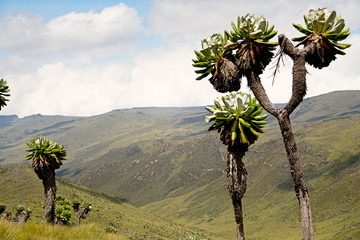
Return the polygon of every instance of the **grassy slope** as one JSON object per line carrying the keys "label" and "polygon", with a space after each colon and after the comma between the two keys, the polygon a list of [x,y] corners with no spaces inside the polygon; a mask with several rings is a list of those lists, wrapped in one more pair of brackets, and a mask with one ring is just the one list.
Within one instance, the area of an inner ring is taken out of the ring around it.
{"label": "grassy slope", "polygon": [[204,136],[194,137],[187,140],[170,140],[142,141],[124,148],[112,150],[107,154],[89,163],[74,167],[66,177],[77,179],[79,183],[96,189],[100,189],[113,197],[119,198],[128,201],[137,206],[160,200],[170,194],[180,195],[210,182],[223,174],[224,162],[218,161],[225,152],[221,143],[219,142],[216,134],[211,134]]}
{"label": "grassy slope", "polygon": [[[177,109],[171,109],[171,114],[166,114],[170,109],[156,109],[151,116],[147,115],[152,109],[134,109],[126,111],[115,111],[104,115],[77,120],[53,129],[56,133],[50,136],[72,146],[69,152],[72,159],[65,166],[63,174],[74,179],[81,179],[85,170],[91,179],[84,178],[83,183],[139,205],[148,204],[145,209],[181,223],[200,227],[223,235],[223,239],[233,236],[234,221],[230,202],[225,184],[225,177],[218,169],[225,169],[225,164],[221,159],[222,146],[217,139],[216,133],[205,135],[200,135],[207,126],[200,120],[202,113],[190,112],[186,115],[174,117]],[[355,114],[359,111],[360,91],[346,91],[333,93],[306,100],[293,115],[294,129],[300,150],[311,198],[317,239],[356,238],[359,215],[359,189],[356,183],[359,179],[359,116]],[[293,191],[286,158],[277,125],[272,121],[258,143],[252,147],[245,159],[249,174],[248,192],[245,197],[246,229],[249,239],[274,239],[283,238],[294,239],[300,235],[297,200]],[[25,139],[20,137],[16,142],[7,141],[0,155],[6,161],[17,161],[23,149],[18,144]],[[170,146],[165,152],[159,153],[167,142]],[[206,149],[202,149],[201,138],[206,142]],[[81,168],[74,166],[81,161],[85,161]],[[39,128],[37,134],[49,131]],[[144,153],[139,155],[131,154],[140,150]],[[347,117],[343,119],[325,120],[337,117]],[[337,200],[333,195],[340,195]]]}
{"label": "grassy slope", "polygon": [[[360,179],[360,115],[340,119],[326,120],[315,123],[297,124],[295,127],[305,175],[310,192],[316,239],[360,239],[360,187],[358,183]],[[248,239],[297,239],[301,233],[297,200],[294,193],[287,163],[281,140],[270,133],[253,146],[245,158],[246,165],[248,170],[248,189],[244,198],[245,228]],[[235,227],[230,199],[227,193],[225,175],[213,182],[179,197],[167,199],[141,207],[151,212],[157,212],[162,217],[173,220],[179,223],[192,225],[221,234],[226,239],[234,239]]]}
{"label": "grassy slope", "polygon": [[[110,225],[114,226],[118,229],[120,234],[130,234],[151,239],[159,237],[163,239],[178,239],[180,235],[185,236],[196,234],[196,235],[209,236],[204,231],[179,225],[152,215],[120,201],[116,201],[102,194],[93,191],[87,188],[76,185],[64,179],[58,178],[57,183],[58,190],[57,193],[63,195],[71,201],[74,197],[74,193],[84,201],[89,201],[93,204],[93,209],[85,220],[81,220],[83,224],[95,224],[89,227],[99,229],[96,231],[102,231],[105,227]],[[0,165],[0,184],[1,188],[0,203],[7,205],[7,210],[12,210],[16,205],[21,204],[27,208],[31,208],[33,211],[31,218],[33,222],[43,223],[43,210],[39,202],[43,199],[43,188],[41,182],[37,177],[31,167],[18,164],[10,164],[8,165]],[[73,221],[76,222],[75,214],[73,212]]]}
{"label": "grassy slope", "polygon": [[105,234],[103,230],[99,229],[95,224],[84,224],[79,227],[75,227],[71,228],[64,226],[53,226],[45,224],[38,224],[34,222],[29,222],[25,224],[21,225],[17,225],[9,222],[0,220],[0,239],[5,240],[25,240],[23,239],[32,240],[80,240],[84,239],[89,240],[129,240],[132,238],[125,236],[121,236],[114,234]]}
{"label": "grassy slope", "polygon": [[66,168],[80,163],[98,158],[113,149],[127,146],[140,140],[153,139],[182,139],[189,136],[203,133],[205,130],[206,123],[202,121],[205,110],[199,111],[199,108],[191,108],[186,115],[175,116],[177,111],[183,108],[170,108],[168,117],[145,114],[139,111],[130,110],[124,111],[117,110],[101,115],[84,118],[53,116],[45,116],[37,115],[15,120],[5,127],[0,127],[0,163],[4,164],[9,163],[24,163],[24,150],[28,141],[33,137],[40,135],[46,136],[55,141],[65,145],[68,151],[69,158],[67,164],[63,167]]}

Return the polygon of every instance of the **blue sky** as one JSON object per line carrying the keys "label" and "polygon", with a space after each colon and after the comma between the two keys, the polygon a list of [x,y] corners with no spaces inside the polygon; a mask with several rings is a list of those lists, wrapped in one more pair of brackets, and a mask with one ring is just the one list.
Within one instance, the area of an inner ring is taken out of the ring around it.
{"label": "blue sky", "polygon": [[86,12],[90,10],[100,11],[106,7],[115,5],[121,2],[125,3],[128,6],[134,8],[138,11],[140,16],[146,16],[147,13],[153,2],[152,0],[129,0],[125,1],[111,0],[59,0],[46,1],[42,0],[0,0],[0,16],[2,17],[6,16],[9,12],[24,11],[42,15],[46,20],[50,20],[52,18],[66,14],[73,11],[78,12]]}
{"label": "blue sky", "polygon": [[[269,5],[267,0],[224,0],[220,2],[215,0],[130,0],[124,1],[104,0],[100,1],[52,0],[0,0],[0,27],[2,31],[0,38],[0,78],[7,80],[11,90],[10,102],[0,113],[1,115],[16,114],[21,117],[39,113],[46,115],[76,115],[86,116],[104,113],[114,109],[147,106],[194,106],[211,104],[219,94],[214,90],[207,80],[195,81],[196,75],[192,66],[193,50],[200,48],[200,40],[214,33],[229,29],[231,21],[235,21],[237,17],[249,13],[266,17],[279,33],[284,33],[290,38],[300,36],[290,23],[303,23],[302,15],[312,8],[327,7],[342,15],[353,34],[344,42],[351,43],[352,47],[346,50],[347,56],[341,56],[326,69],[318,70],[308,66],[308,96],[313,96],[337,90],[360,89],[360,70],[358,66],[360,51],[360,38],[359,33],[360,17],[357,11],[360,7],[359,0],[330,1],[317,1],[307,0],[296,2],[288,0],[275,0]],[[272,83],[270,65],[261,77],[267,92],[273,102],[284,102],[289,99],[291,88],[291,62],[285,58],[285,67],[282,67],[274,85]],[[245,79],[241,91],[248,91]]]}

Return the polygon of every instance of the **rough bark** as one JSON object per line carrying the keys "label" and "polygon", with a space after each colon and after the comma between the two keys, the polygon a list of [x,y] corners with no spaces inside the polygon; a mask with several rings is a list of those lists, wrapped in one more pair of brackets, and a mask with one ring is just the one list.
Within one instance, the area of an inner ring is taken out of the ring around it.
{"label": "rough bark", "polygon": [[302,234],[303,240],[309,240],[313,239],[313,235],[312,218],[308,190],[305,183],[305,179],[303,175],[302,168],[296,143],[293,132],[291,127],[291,123],[288,115],[279,114],[278,119],[286,151],[288,159],[290,166],[290,172],[293,179],[295,192],[298,199],[301,214],[302,224]]}
{"label": "rough bark", "polygon": [[6,220],[10,221],[12,216],[12,214],[8,212],[3,213],[1,216],[0,214],[0,219],[5,220]]}
{"label": "rough bark", "polygon": [[41,169],[35,169],[35,171],[40,179],[42,180],[44,188],[44,192],[45,202],[44,207],[45,219],[46,223],[53,224],[54,224],[55,220],[55,204],[54,199],[55,201],[57,187],[56,186],[55,173],[55,169],[51,168],[45,168]]}
{"label": "rough bark", "polygon": [[227,182],[228,188],[230,195],[233,204],[236,224],[237,236],[237,240],[245,240],[244,230],[243,223],[242,202],[241,201],[246,191],[247,173],[242,159],[248,149],[247,145],[237,145],[233,146],[228,146],[227,172]]}
{"label": "rough bark", "polygon": [[15,215],[19,225],[20,225],[24,223],[28,220],[29,216],[26,212],[17,212]]}
{"label": "rough bark", "polygon": [[311,211],[308,190],[305,184],[305,180],[303,175],[302,168],[296,143],[291,126],[290,115],[303,99],[306,93],[306,78],[305,57],[310,51],[313,45],[309,45],[301,50],[294,47],[290,41],[282,34],[279,37],[279,43],[284,53],[291,57],[294,63],[293,68],[293,77],[292,94],[290,100],[283,109],[277,108],[269,99],[262,85],[258,74],[251,72],[246,75],[248,81],[248,85],[263,108],[268,112],[277,118],[281,131],[290,167],[290,171],[293,179],[295,192],[299,202],[302,224],[302,240],[313,240],[313,232]]}
{"label": "rough bark", "polygon": [[86,219],[86,216],[88,213],[90,211],[84,208],[79,208],[76,210],[74,209],[75,212],[77,216],[77,221],[78,225],[80,225],[81,219]]}

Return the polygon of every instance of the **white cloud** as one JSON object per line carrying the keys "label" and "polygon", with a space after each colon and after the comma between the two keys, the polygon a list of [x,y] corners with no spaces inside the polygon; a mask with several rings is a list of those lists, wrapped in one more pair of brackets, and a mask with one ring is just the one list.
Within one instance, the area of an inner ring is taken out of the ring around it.
{"label": "white cloud", "polygon": [[150,27],[150,31],[162,37],[166,40],[171,40],[202,39],[214,33],[220,32],[221,34],[225,30],[231,30],[231,21],[235,22],[238,16],[243,16],[249,13],[258,16],[262,15],[269,20],[270,24],[274,24],[279,33],[283,33],[290,37],[298,35],[297,31],[293,28],[292,23],[294,22],[303,24],[303,14],[307,13],[310,8],[318,8],[327,7],[332,10],[335,10],[345,18],[348,26],[353,30],[359,28],[360,17],[359,14],[354,14],[354,9],[360,9],[360,2],[356,0],[340,1],[319,1],[315,4],[312,0],[297,1],[279,0],[271,1],[271,5],[268,0],[256,0],[252,1],[240,0],[224,0],[220,2],[215,0],[199,0],[195,1],[181,0],[174,1],[170,0],[157,0],[149,15]]}
{"label": "white cloud", "polygon": [[25,74],[21,74],[14,76],[15,81],[11,81],[11,95],[9,104],[4,110],[5,115],[7,110],[16,109],[16,113],[22,116],[38,113],[49,115],[92,115],[109,111],[118,107],[121,97],[126,92],[130,71],[128,66],[120,63],[112,63],[99,66],[93,65],[82,67],[70,67],[61,62],[53,62],[39,67],[36,71]]}
{"label": "white cloud", "polygon": [[0,20],[0,27],[2,30],[0,37],[0,51],[11,53],[43,54],[56,53],[67,53],[80,52],[88,54],[109,51],[114,55],[114,51],[121,52],[127,52],[135,47],[138,40],[137,33],[143,30],[141,24],[141,22],[136,10],[128,7],[125,4],[121,3],[114,6],[105,8],[99,13],[93,11],[76,13],[72,12],[68,14],[54,18],[47,22],[41,16],[28,13],[20,12],[10,15]]}
{"label": "white cloud", "polygon": [[[200,48],[200,40],[210,34],[230,28],[231,21],[235,21],[237,16],[250,12],[258,16],[262,14],[281,32],[290,37],[299,35],[291,25],[291,21],[302,23],[302,14],[307,12],[310,7],[315,8],[320,7],[307,0],[300,3],[281,0],[273,1],[270,5],[266,0],[246,1],[225,0],[220,3],[216,1],[158,0],[149,14],[148,29],[144,30],[136,11],[122,4],[106,8],[99,13],[92,11],[80,13],[74,12],[52,19],[46,23],[41,16],[27,13],[19,13],[0,19],[0,27],[4,33],[0,35],[0,51],[5,52],[0,58],[0,66],[1,78],[6,78],[11,89],[11,97],[7,107],[2,109],[1,114],[17,114],[21,116],[32,114],[90,115],[103,113],[114,109],[141,106],[187,106],[211,104],[215,97],[219,95],[206,78],[198,82],[190,59],[195,57],[193,50]],[[360,89],[360,71],[357,65],[360,53],[360,34],[353,33],[345,42],[352,43],[352,47],[346,50],[347,56],[341,56],[327,68],[320,70],[307,66],[308,97],[337,90],[350,89]],[[286,57],[286,67],[282,66],[273,86],[271,76],[273,71],[270,65],[261,77],[265,88],[271,100],[278,103],[288,101],[291,91],[291,74],[292,62]],[[359,28],[360,16],[353,13],[360,5],[356,0],[349,0],[336,3],[319,2],[343,15],[352,30]],[[163,38],[157,46],[147,43],[148,38],[138,40],[138,34],[147,30],[155,38]],[[242,91],[247,91],[246,80],[243,79]]]}
{"label": "white cloud", "polygon": [[130,98],[133,99],[134,106],[183,106],[212,104],[212,96],[217,95],[207,80],[199,81],[195,81],[196,76],[193,70],[191,58],[193,58],[193,49],[191,45],[187,44],[177,44],[141,52],[135,59],[135,67],[132,71],[131,76],[131,85],[129,89],[133,94]]}

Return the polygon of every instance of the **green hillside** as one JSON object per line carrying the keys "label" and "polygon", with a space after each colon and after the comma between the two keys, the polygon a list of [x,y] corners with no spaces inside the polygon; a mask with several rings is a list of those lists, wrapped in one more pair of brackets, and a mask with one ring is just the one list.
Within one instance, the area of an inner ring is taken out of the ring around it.
{"label": "green hillside", "polygon": [[53,140],[62,144],[67,148],[69,157],[65,168],[87,161],[95,159],[105,154],[114,148],[125,147],[140,140],[151,139],[183,139],[187,137],[204,133],[206,130],[206,123],[202,120],[206,110],[199,108],[190,108],[184,116],[182,112],[183,108],[170,108],[168,116],[146,114],[140,111],[126,110],[117,110],[101,115],[85,118],[71,117],[35,115],[19,119],[14,117],[9,120],[9,116],[0,116],[0,123],[6,118],[6,127],[0,127],[0,163],[4,164],[9,163],[25,163],[23,153],[26,143],[33,137],[40,135],[46,136]]}
{"label": "green hillside", "polygon": [[[117,110],[101,115],[86,118],[36,115],[20,119],[15,116],[0,116],[0,122],[5,119],[0,127],[0,163],[24,162],[24,154],[25,142],[40,134],[65,145],[69,154],[69,159],[57,174],[114,198],[134,205],[149,213],[188,227],[195,227],[212,234],[211,239],[233,239],[235,235],[235,225],[230,199],[227,191],[224,171],[226,167],[226,149],[219,140],[216,132],[206,133],[209,124],[205,123],[203,106],[190,108],[141,108]],[[316,239],[360,239],[360,191],[358,182],[360,177],[360,91],[340,91],[306,99],[292,115],[293,127],[301,156],[306,180],[310,194]],[[248,189],[244,199],[245,229],[248,239],[298,239],[301,234],[301,225],[299,221],[298,204],[293,188],[289,168],[278,125],[274,118],[269,117],[268,123],[258,142],[251,147],[244,160],[248,171]]]}
{"label": "green hillside", "polygon": [[[57,193],[62,195],[71,200],[76,196],[84,201],[91,201],[93,209],[88,215],[86,219],[82,220],[82,224],[88,225],[88,227],[98,229],[95,231],[102,232],[106,226],[113,226],[117,228],[120,235],[129,235],[149,239],[179,239],[181,235],[183,237],[194,235],[206,237],[211,235],[203,231],[198,229],[186,227],[158,217],[138,209],[126,203],[111,198],[105,195],[75,184],[67,180],[61,178],[57,178]],[[40,203],[43,198],[43,187],[41,182],[33,171],[32,167],[18,164],[10,164],[6,165],[0,165],[0,184],[1,188],[0,203],[7,205],[7,210],[12,210],[16,205],[21,204],[33,210],[31,217],[32,222],[42,223],[44,221],[43,214],[43,210]],[[76,215],[73,213],[72,221],[76,224]],[[219,239],[214,235],[210,239]]]}
{"label": "green hillside", "polygon": [[[360,235],[360,175],[360,114],[340,119],[326,120],[315,123],[317,124],[308,123],[296,126],[297,138],[300,149],[304,171],[310,193],[316,239],[359,239]],[[245,229],[248,239],[297,239],[301,234],[298,205],[294,192],[285,153],[280,139],[270,134],[262,137],[261,141],[253,146],[244,159],[248,172],[248,190],[244,197]],[[173,198],[169,198],[141,207],[151,212],[158,212],[160,216],[180,223],[187,224],[214,231],[229,239],[233,239],[236,233],[229,231],[229,226],[235,227],[231,203],[226,187],[226,180],[224,175],[209,184],[180,196]],[[338,132],[338,128],[343,130]]]}

